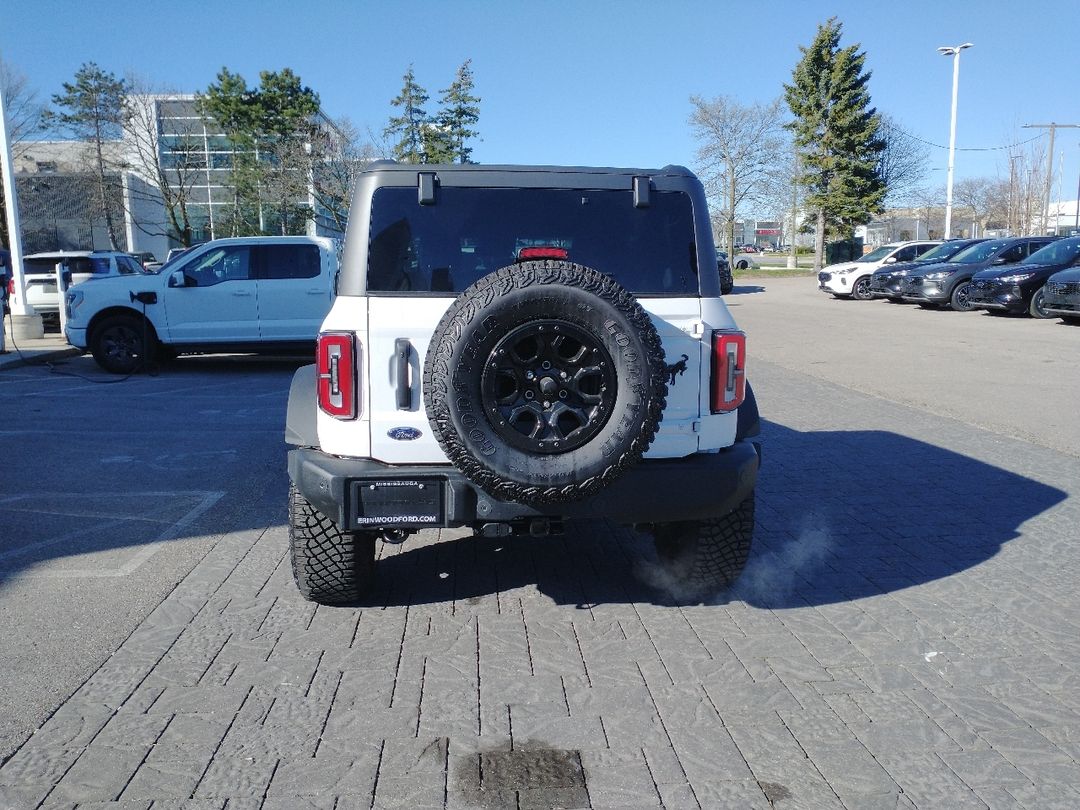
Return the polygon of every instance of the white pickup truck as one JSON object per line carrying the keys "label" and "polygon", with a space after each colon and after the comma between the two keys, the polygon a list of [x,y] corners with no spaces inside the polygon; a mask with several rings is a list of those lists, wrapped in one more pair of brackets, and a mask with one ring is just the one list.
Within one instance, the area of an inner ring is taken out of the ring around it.
{"label": "white pickup truck", "polygon": [[314,349],[316,336],[334,298],[338,269],[337,253],[332,239],[298,236],[220,239],[203,244],[164,266],[159,274],[108,278],[74,287],[66,293],[67,323],[65,334],[70,344],[90,351],[100,366],[109,372],[124,374],[135,372],[154,356],[199,352],[269,352]]}

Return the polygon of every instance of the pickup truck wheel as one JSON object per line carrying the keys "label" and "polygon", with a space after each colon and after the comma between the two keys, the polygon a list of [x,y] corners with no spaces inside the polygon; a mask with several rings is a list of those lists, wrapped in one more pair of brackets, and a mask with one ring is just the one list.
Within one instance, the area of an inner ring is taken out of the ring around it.
{"label": "pickup truck wheel", "polygon": [[662,566],[682,585],[688,588],[693,596],[701,596],[731,584],[743,572],[750,553],[754,523],[755,500],[752,494],[730,513],[720,518],[655,525],[653,531],[655,547]]}
{"label": "pickup truck wheel", "polygon": [[117,315],[107,318],[94,327],[90,343],[91,352],[98,365],[108,372],[116,374],[132,374],[152,358],[156,348],[156,339],[152,327],[135,316],[127,315]]}
{"label": "pickup truck wheel", "polygon": [[294,485],[290,485],[288,509],[288,531],[293,576],[304,599],[322,604],[333,605],[356,603],[370,591],[374,580],[375,558],[375,536],[372,532],[342,533],[331,520],[316,509],[297,491]]}
{"label": "pickup truck wheel", "polygon": [[599,491],[639,460],[656,433],[666,398],[664,352],[658,335],[643,307],[609,275],[567,261],[528,261],[493,272],[466,289],[451,306],[434,331],[424,365],[423,392],[433,434],[452,463],[482,489],[501,499],[532,504],[553,504],[576,500]]}

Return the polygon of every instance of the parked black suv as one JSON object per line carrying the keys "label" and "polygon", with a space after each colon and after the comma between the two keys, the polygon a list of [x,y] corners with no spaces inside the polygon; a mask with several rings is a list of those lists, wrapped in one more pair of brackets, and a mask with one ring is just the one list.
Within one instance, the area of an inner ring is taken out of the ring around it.
{"label": "parked black suv", "polygon": [[1080,264],[1080,236],[1054,241],[1014,265],[1001,269],[988,269],[975,274],[969,288],[969,302],[972,307],[1016,314],[1027,313],[1036,318],[1049,318],[1054,316],[1045,309],[1043,288],[1049,277],[1060,271]]}
{"label": "parked black suv", "polygon": [[920,267],[907,275],[901,286],[903,300],[916,303],[925,308],[937,308],[947,306],[956,311],[968,311],[972,309],[968,299],[971,278],[978,272],[989,268],[1015,264],[1054,241],[1054,237],[1016,237],[991,240],[971,245],[957,253],[946,261]]}
{"label": "parked black suv", "polygon": [[957,239],[944,242],[913,261],[890,265],[882,268],[871,277],[870,292],[872,298],[884,298],[894,302],[902,302],[901,284],[907,275],[929,265],[947,260],[966,247],[986,240],[980,239]]}

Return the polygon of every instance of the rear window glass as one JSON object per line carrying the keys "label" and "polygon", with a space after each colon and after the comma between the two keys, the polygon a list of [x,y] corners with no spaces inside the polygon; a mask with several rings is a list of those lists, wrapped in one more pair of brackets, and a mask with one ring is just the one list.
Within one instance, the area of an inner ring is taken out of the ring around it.
{"label": "rear window glass", "polygon": [[73,273],[90,274],[107,274],[111,268],[108,258],[92,257],[86,257],[78,256],[62,260],[58,257],[50,258],[28,259],[24,260],[24,273],[29,274],[51,274],[55,272],[55,265],[61,261],[66,261],[68,270]]}
{"label": "rear window glass", "polygon": [[261,257],[262,269],[261,278],[274,280],[312,278],[320,275],[320,251],[316,245],[285,244],[287,245],[269,245],[258,248]]}
{"label": "rear window glass", "polygon": [[611,275],[632,293],[660,295],[698,295],[698,288],[692,204],[688,195],[680,192],[653,192],[648,207],[635,208],[630,190],[501,189],[441,188],[435,205],[420,206],[415,188],[381,188],[373,196],[367,291],[395,293],[426,292],[458,293],[490,272],[514,263],[526,248],[565,253],[567,259]]}

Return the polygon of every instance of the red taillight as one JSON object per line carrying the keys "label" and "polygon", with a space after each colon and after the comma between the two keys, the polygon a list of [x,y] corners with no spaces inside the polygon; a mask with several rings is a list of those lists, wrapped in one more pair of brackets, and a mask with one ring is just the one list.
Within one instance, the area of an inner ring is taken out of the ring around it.
{"label": "red taillight", "polygon": [[716,413],[729,412],[738,408],[745,398],[745,385],[746,339],[744,333],[735,331],[714,331],[712,335],[711,412]]}
{"label": "red taillight", "polygon": [[7,291],[10,296],[14,296],[15,291],[15,287],[14,276],[8,279],[7,287]]}
{"label": "red taillight", "polygon": [[564,260],[568,258],[568,250],[564,248],[539,246],[541,247],[533,247],[521,248],[518,252],[518,261],[546,259]]}
{"label": "red taillight", "polygon": [[353,334],[328,332],[319,334],[317,349],[316,367],[319,408],[337,419],[354,419],[357,415],[357,376],[359,351]]}

